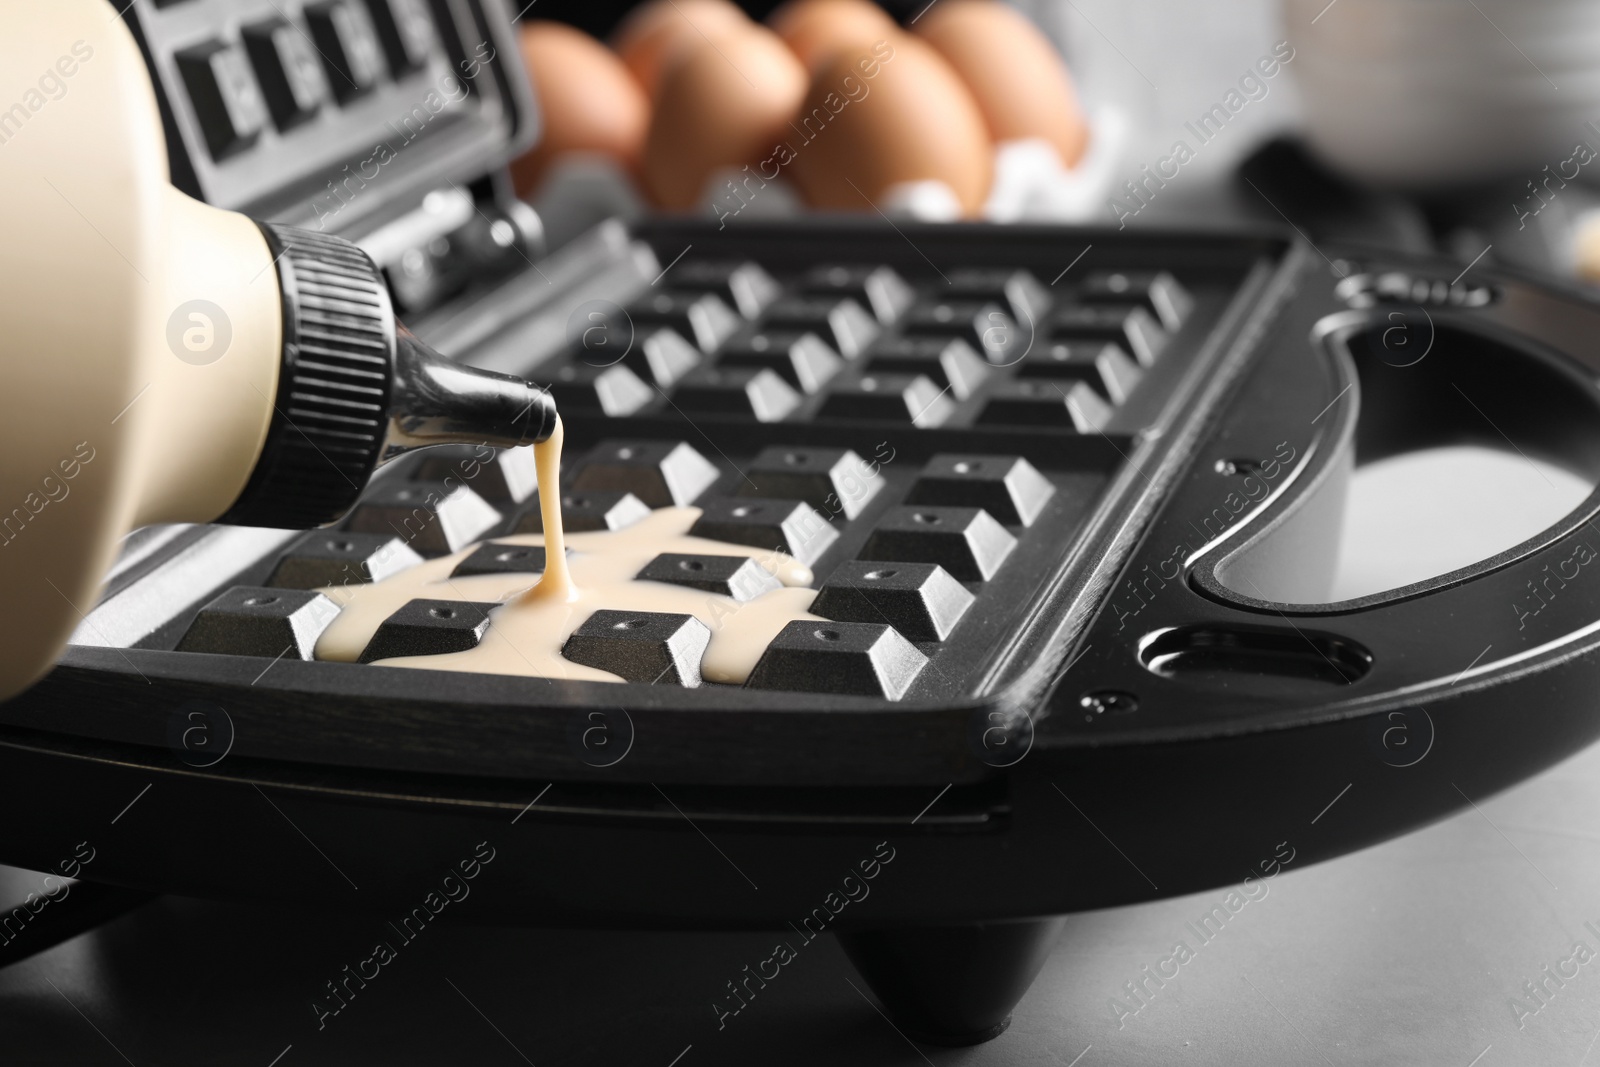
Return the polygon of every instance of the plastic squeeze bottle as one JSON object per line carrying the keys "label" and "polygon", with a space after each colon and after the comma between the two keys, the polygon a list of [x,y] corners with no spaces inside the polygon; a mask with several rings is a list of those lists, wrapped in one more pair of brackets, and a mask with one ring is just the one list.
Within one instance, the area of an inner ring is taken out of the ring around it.
{"label": "plastic squeeze bottle", "polygon": [[449,441],[515,446],[546,440],[557,423],[549,394],[520,379],[459,365],[430,350],[397,324],[383,279],[363,251],[341,238],[261,222],[196,201],[170,186],[157,101],[135,39],[107,0],[0,1],[0,606],[0,700],[15,694],[47,670],[94,601],[99,583],[127,531],[151,523],[206,521],[303,529],[333,522],[352,506],[375,466],[411,448]]}

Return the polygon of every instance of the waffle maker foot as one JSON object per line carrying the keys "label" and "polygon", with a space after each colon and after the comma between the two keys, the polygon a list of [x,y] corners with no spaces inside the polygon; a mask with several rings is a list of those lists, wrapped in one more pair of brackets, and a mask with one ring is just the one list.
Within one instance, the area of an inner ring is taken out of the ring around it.
{"label": "waffle maker foot", "polygon": [[850,960],[878,997],[890,1019],[908,1038],[928,1044],[955,1047],[981,1044],[1002,1034],[1010,1024],[1012,1009],[1025,994],[1051,952],[1065,922],[1061,917],[1032,920],[840,933],[839,941]]}

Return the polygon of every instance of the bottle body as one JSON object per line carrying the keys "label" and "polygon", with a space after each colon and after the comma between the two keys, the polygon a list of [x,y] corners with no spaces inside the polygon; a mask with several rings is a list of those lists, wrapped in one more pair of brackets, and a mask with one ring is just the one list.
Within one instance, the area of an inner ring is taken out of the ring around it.
{"label": "bottle body", "polygon": [[148,522],[204,521],[222,513],[245,485],[271,419],[281,343],[278,292],[266,243],[249,219],[196,202],[170,187],[158,108],[139,50],[124,22],[99,0],[58,0],[46,5],[6,3],[0,48],[0,99],[20,101],[0,126],[0,278],[8,297],[0,306],[0,592],[0,699],[17,691],[48,667],[89,608],[122,535]]}
{"label": "bottle body", "polygon": [[334,522],[353,504],[374,467],[410,449],[451,441],[516,447],[547,439],[557,424],[549,394],[518,378],[463,366],[431,350],[396,322],[386,283],[369,257],[349,240],[249,218],[196,201],[170,186],[158,104],[138,45],[107,0],[53,0],[49,5],[0,0],[0,100],[10,99],[17,71],[39,82],[15,92],[24,102],[0,114],[0,396],[0,633],[0,701],[46,671],[90,609],[122,536],[141,524],[211,521],[298,528]]}

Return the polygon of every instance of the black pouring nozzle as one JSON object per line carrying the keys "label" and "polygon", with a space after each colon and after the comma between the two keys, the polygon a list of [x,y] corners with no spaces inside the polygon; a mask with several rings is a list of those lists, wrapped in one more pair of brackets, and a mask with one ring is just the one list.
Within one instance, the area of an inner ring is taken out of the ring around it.
{"label": "black pouring nozzle", "polygon": [[514,447],[546,441],[555,429],[557,413],[550,391],[513,376],[456,363],[425,344],[404,327],[397,325],[392,390],[390,396],[390,423],[384,451],[384,461],[415,448],[446,443],[484,444],[499,447]]}

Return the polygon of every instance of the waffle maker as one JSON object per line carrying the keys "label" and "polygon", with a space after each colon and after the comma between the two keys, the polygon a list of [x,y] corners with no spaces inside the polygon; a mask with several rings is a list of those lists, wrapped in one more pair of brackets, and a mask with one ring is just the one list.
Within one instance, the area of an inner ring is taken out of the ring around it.
{"label": "waffle maker", "polygon": [[[564,508],[574,529],[605,529],[646,507],[693,505],[714,537],[800,555],[815,569],[823,624],[793,626],[772,643],[751,686],[589,683],[406,670],[305,660],[302,606],[314,585],[372,578],[402,548],[426,557],[525,528],[536,504],[519,454],[437,449],[388,466],[340,526],[314,532],[196,525],[138,530],[56,670],[0,709],[0,797],[11,812],[0,862],[42,870],[92,840],[93,914],[161,892],[346,909],[392,929],[476,855],[474,890],[447,917],[486,924],[772,929],[774,954],[710,995],[702,1026],[718,1030],[813,937],[835,933],[895,1023],[916,1039],[955,1045],[994,1038],[1040,966],[1066,913],[1263,879],[1407,832],[1539,771],[1595,738],[1600,635],[1594,495],[1549,530],[1476,565],[1360,600],[1326,603],[1347,480],[1355,464],[1435,444],[1483,442],[1600,478],[1600,309],[1577,294],[1481,267],[1312,245],[1276,231],[1170,232],[812,219],[727,226],[684,220],[608,221],[546,255],[538,218],[511,196],[502,165],[538,135],[508,10],[493,0],[182,0],[127,9],[161,99],[175,183],[196,197],[283,224],[323,228],[362,244],[420,337],[469,363],[549,382],[567,427]],[[403,124],[437,79],[455,72],[470,86],[469,106],[438,123]],[[300,116],[284,63],[326,63],[328,93]],[[404,137],[406,146],[368,177],[371,146]],[[331,981],[306,1018],[310,1029],[340,995]],[[642,645],[596,653],[622,671]]]}

